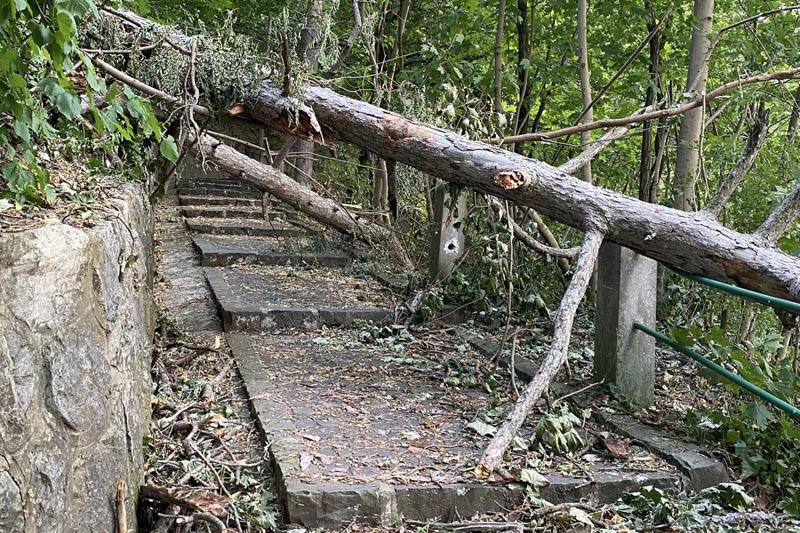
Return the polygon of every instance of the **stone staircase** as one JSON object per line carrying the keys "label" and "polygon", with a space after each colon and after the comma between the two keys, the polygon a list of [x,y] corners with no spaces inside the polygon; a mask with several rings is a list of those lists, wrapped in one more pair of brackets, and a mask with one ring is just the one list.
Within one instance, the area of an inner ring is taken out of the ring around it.
{"label": "stone staircase", "polygon": [[[525,483],[475,479],[471,472],[488,440],[468,428],[493,402],[511,402],[478,386],[452,386],[453,368],[477,368],[497,348],[463,340],[454,330],[416,332],[414,340],[404,339],[403,328],[392,326],[400,299],[393,291],[391,278],[371,272],[348,250],[308,228],[292,210],[275,204],[265,221],[259,190],[229,178],[204,175],[183,177],[178,186],[179,204],[213,296],[230,346],[258,422],[268,442],[285,520],[311,528],[339,528],[355,521],[389,526],[402,519],[451,521],[481,513],[505,512],[521,502],[528,493]],[[607,458],[572,474],[556,471],[547,473],[548,485],[540,489],[540,496],[554,503],[583,500],[593,503],[611,502],[624,493],[648,485],[677,490],[687,485],[700,488],[714,475],[697,478],[697,468],[715,469],[718,465],[692,448],[683,447],[680,456],[654,455],[644,445],[630,448],[650,461],[647,468]],[[527,466],[525,449],[508,458],[517,470]],[[528,374],[536,371],[534,362],[518,360]]]}

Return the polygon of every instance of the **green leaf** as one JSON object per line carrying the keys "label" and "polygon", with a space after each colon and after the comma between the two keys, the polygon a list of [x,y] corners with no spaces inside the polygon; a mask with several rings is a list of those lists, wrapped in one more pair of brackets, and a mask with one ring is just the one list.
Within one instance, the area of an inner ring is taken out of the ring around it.
{"label": "green leaf", "polygon": [[85,77],[89,86],[92,90],[102,94],[106,93],[107,88],[104,80],[97,78],[94,66],[88,58],[84,58],[85,72]]}
{"label": "green leaf", "polygon": [[41,23],[35,22],[31,22],[30,27],[31,37],[36,44],[41,47],[45,46],[50,40],[52,33],[49,27]]}
{"label": "green leaf", "polygon": [[77,28],[74,16],[69,11],[59,10],[56,16],[56,21],[59,34],[64,38],[69,38],[75,34],[77,30]]}
{"label": "green leaf", "polygon": [[178,158],[178,149],[174,139],[170,134],[162,138],[159,149],[161,155],[173,163],[176,163]]}
{"label": "green leaf", "polygon": [[15,120],[12,129],[15,135],[27,143],[31,142],[30,141],[30,132],[27,124],[19,120]]}
{"label": "green leaf", "polygon": [[90,13],[97,18],[98,14],[97,8],[93,1],[89,0],[67,0],[60,4],[62,8],[72,14],[76,18],[81,19],[88,13]]}
{"label": "green leaf", "polygon": [[39,82],[39,86],[47,96],[54,100],[58,98],[64,91],[59,82],[57,78],[51,76],[43,79]]}
{"label": "green leaf", "polygon": [[67,91],[63,91],[56,99],[56,106],[61,113],[66,117],[70,119],[76,118],[80,113],[80,100],[78,96],[71,92]]}
{"label": "green leaf", "polygon": [[765,405],[761,403],[753,403],[748,406],[747,413],[752,419],[757,428],[765,428],[775,417]]}

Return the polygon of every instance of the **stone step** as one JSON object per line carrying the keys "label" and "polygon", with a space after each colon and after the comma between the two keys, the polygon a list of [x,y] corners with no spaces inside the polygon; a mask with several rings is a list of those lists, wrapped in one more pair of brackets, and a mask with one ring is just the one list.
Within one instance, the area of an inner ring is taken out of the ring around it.
{"label": "stone step", "polygon": [[263,220],[263,213],[261,208],[228,206],[185,206],[180,210],[184,217],[189,218],[201,217],[220,218],[235,218],[254,219]]}
{"label": "stone step", "polygon": [[257,187],[251,183],[235,179],[219,178],[196,178],[194,179],[184,179],[178,184],[181,186],[192,185],[201,187],[212,186],[216,186],[230,188],[240,188],[257,190]]}
{"label": "stone step", "polygon": [[203,187],[186,186],[177,188],[178,196],[211,196],[231,198],[246,198],[260,200],[261,196],[260,192],[256,190],[252,191],[250,190],[214,187]]}
{"label": "stone step", "polygon": [[233,198],[221,196],[207,196],[179,195],[179,205],[184,206],[216,206],[255,207],[260,208],[262,204],[260,199],[250,198]]}
{"label": "stone step", "polygon": [[267,265],[312,265],[330,267],[341,267],[351,265],[352,257],[346,253],[327,251],[312,251],[307,249],[309,241],[294,237],[290,240],[270,237],[249,237],[229,236],[195,235],[192,240],[201,254],[201,265],[206,266],[228,266],[236,264]]}
{"label": "stone step", "polygon": [[306,233],[297,227],[286,224],[280,217],[279,213],[271,223],[262,220],[238,219],[190,218],[186,221],[190,230],[198,233],[224,235],[256,236],[269,237],[298,237]]}
{"label": "stone step", "polygon": [[[347,275],[343,270],[334,268],[303,270],[287,267],[255,267],[247,265],[235,268],[205,268],[205,274],[221,312],[224,327],[226,331],[267,331],[279,328],[317,329],[322,326],[337,326],[350,324],[355,320],[368,320],[378,324],[389,324],[394,318],[394,308],[391,293],[383,288],[374,280]],[[366,301],[359,299],[365,294],[370,294]]]}
{"label": "stone step", "polygon": [[[256,415],[268,439],[286,521],[311,529],[319,528],[337,530],[353,523],[390,524],[405,520],[451,522],[478,514],[503,513],[520,505],[529,493],[524,483],[496,479],[477,480],[472,473],[489,439],[472,431],[469,424],[497,398],[481,387],[447,385],[448,367],[453,364],[472,369],[487,362],[475,351],[439,334],[416,333],[419,343],[398,345],[360,342],[364,332],[339,329],[328,331],[295,331],[258,334],[230,333],[226,335]],[[635,462],[608,454],[593,461],[571,460],[578,466],[571,471],[559,468],[566,460],[536,467],[549,483],[539,489],[538,496],[552,503],[587,501],[597,504],[610,503],[625,494],[649,485],[666,490],[680,490],[682,477],[666,464],[651,460],[647,451],[630,441],[627,452],[648,462],[639,470]],[[528,451],[511,449],[505,459],[513,476],[527,466]],[[537,420],[532,416],[520,433],[525,440],[532,434]],[[498,390],[508,387],[508,378],[503,377]],[[593,424],[586,432],[604,429]]]}

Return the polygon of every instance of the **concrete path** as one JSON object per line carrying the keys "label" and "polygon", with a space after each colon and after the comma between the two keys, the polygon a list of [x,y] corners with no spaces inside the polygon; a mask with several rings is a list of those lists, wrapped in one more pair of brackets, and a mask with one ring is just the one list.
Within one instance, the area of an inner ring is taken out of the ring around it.
{"label": "concrete path", "polygon": [[[183,176],[178,191],[183,211],[197,255],[192,268],[179,282],[191,295],[201,275],[206,279],[261,429],[268,440],[286,521],[310,527],[337,528],[355,521],[391,525],[401,518],[444,521],[511,509],[526,496],[525,484],[496,479],[477,481],[471,473],[489,439],[468,426],[497,415],[498,406],[511,404],[507,384],[473,380],[487,359],[479,341],[467,342],[452,328],[417,332],[412,338],[401,328],[391,326],[400,298],[387,288],[386,277],[369,273],[348,250],[300,229],[295,215],[275,205],[268,223],[263,218],[258,190],[222,176]],[[553,503],[584,499],[594,503],[611,502],[626,492],[647,485],[676,489],[707,484],[725,477],[721,465],[697,452],[675,460],[650,448],[641,431],[618,422],[622,434],[637,436],[629,442],[630,457],[600,456],[587,464],[580,455],[562,463],[530,465],[528,449],[512,450],[507,461],[514,472],[534,467],[549,479],[539,494]],[[193,320],[192,297],[186,298],[185,320]],[[530,374],[536,371],[534,362],[516,361]],[[592,422],[584,431],[609,431]],[[534,427],[526,427],[521,437],[530,438]],[[704,462],[701,476],[692,461]]]}

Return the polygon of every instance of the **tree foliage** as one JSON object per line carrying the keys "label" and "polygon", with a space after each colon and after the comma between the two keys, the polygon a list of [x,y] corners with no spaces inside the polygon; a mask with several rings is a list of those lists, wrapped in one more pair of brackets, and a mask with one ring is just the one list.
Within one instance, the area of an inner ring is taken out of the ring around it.
{"label": "tree foliage", "polygon": [[[0,119],[4,126],[0,131],[0,162],[2,170],[0,193],[19,203],[51,203],[55,201],[57,190],[51,178],[51,168],[58,167],[54,160],[74,157],[78,167],[86,166],[105,173],[128,173],[140,176],[134,167],[122,164],[122,157],[141,157],[143,151],[142,140],[152,137],[161,141],[162,129],[148,101],[127,87],[107,84],[97,73],[83,50],[78,47],[79,26],[99,14],[93,0],[66,0],[44,1],[13,0],[0,5],[0,37],[4,43],[0,51]],[[64,190],[73,191],[72,185],[65,185]]]}

